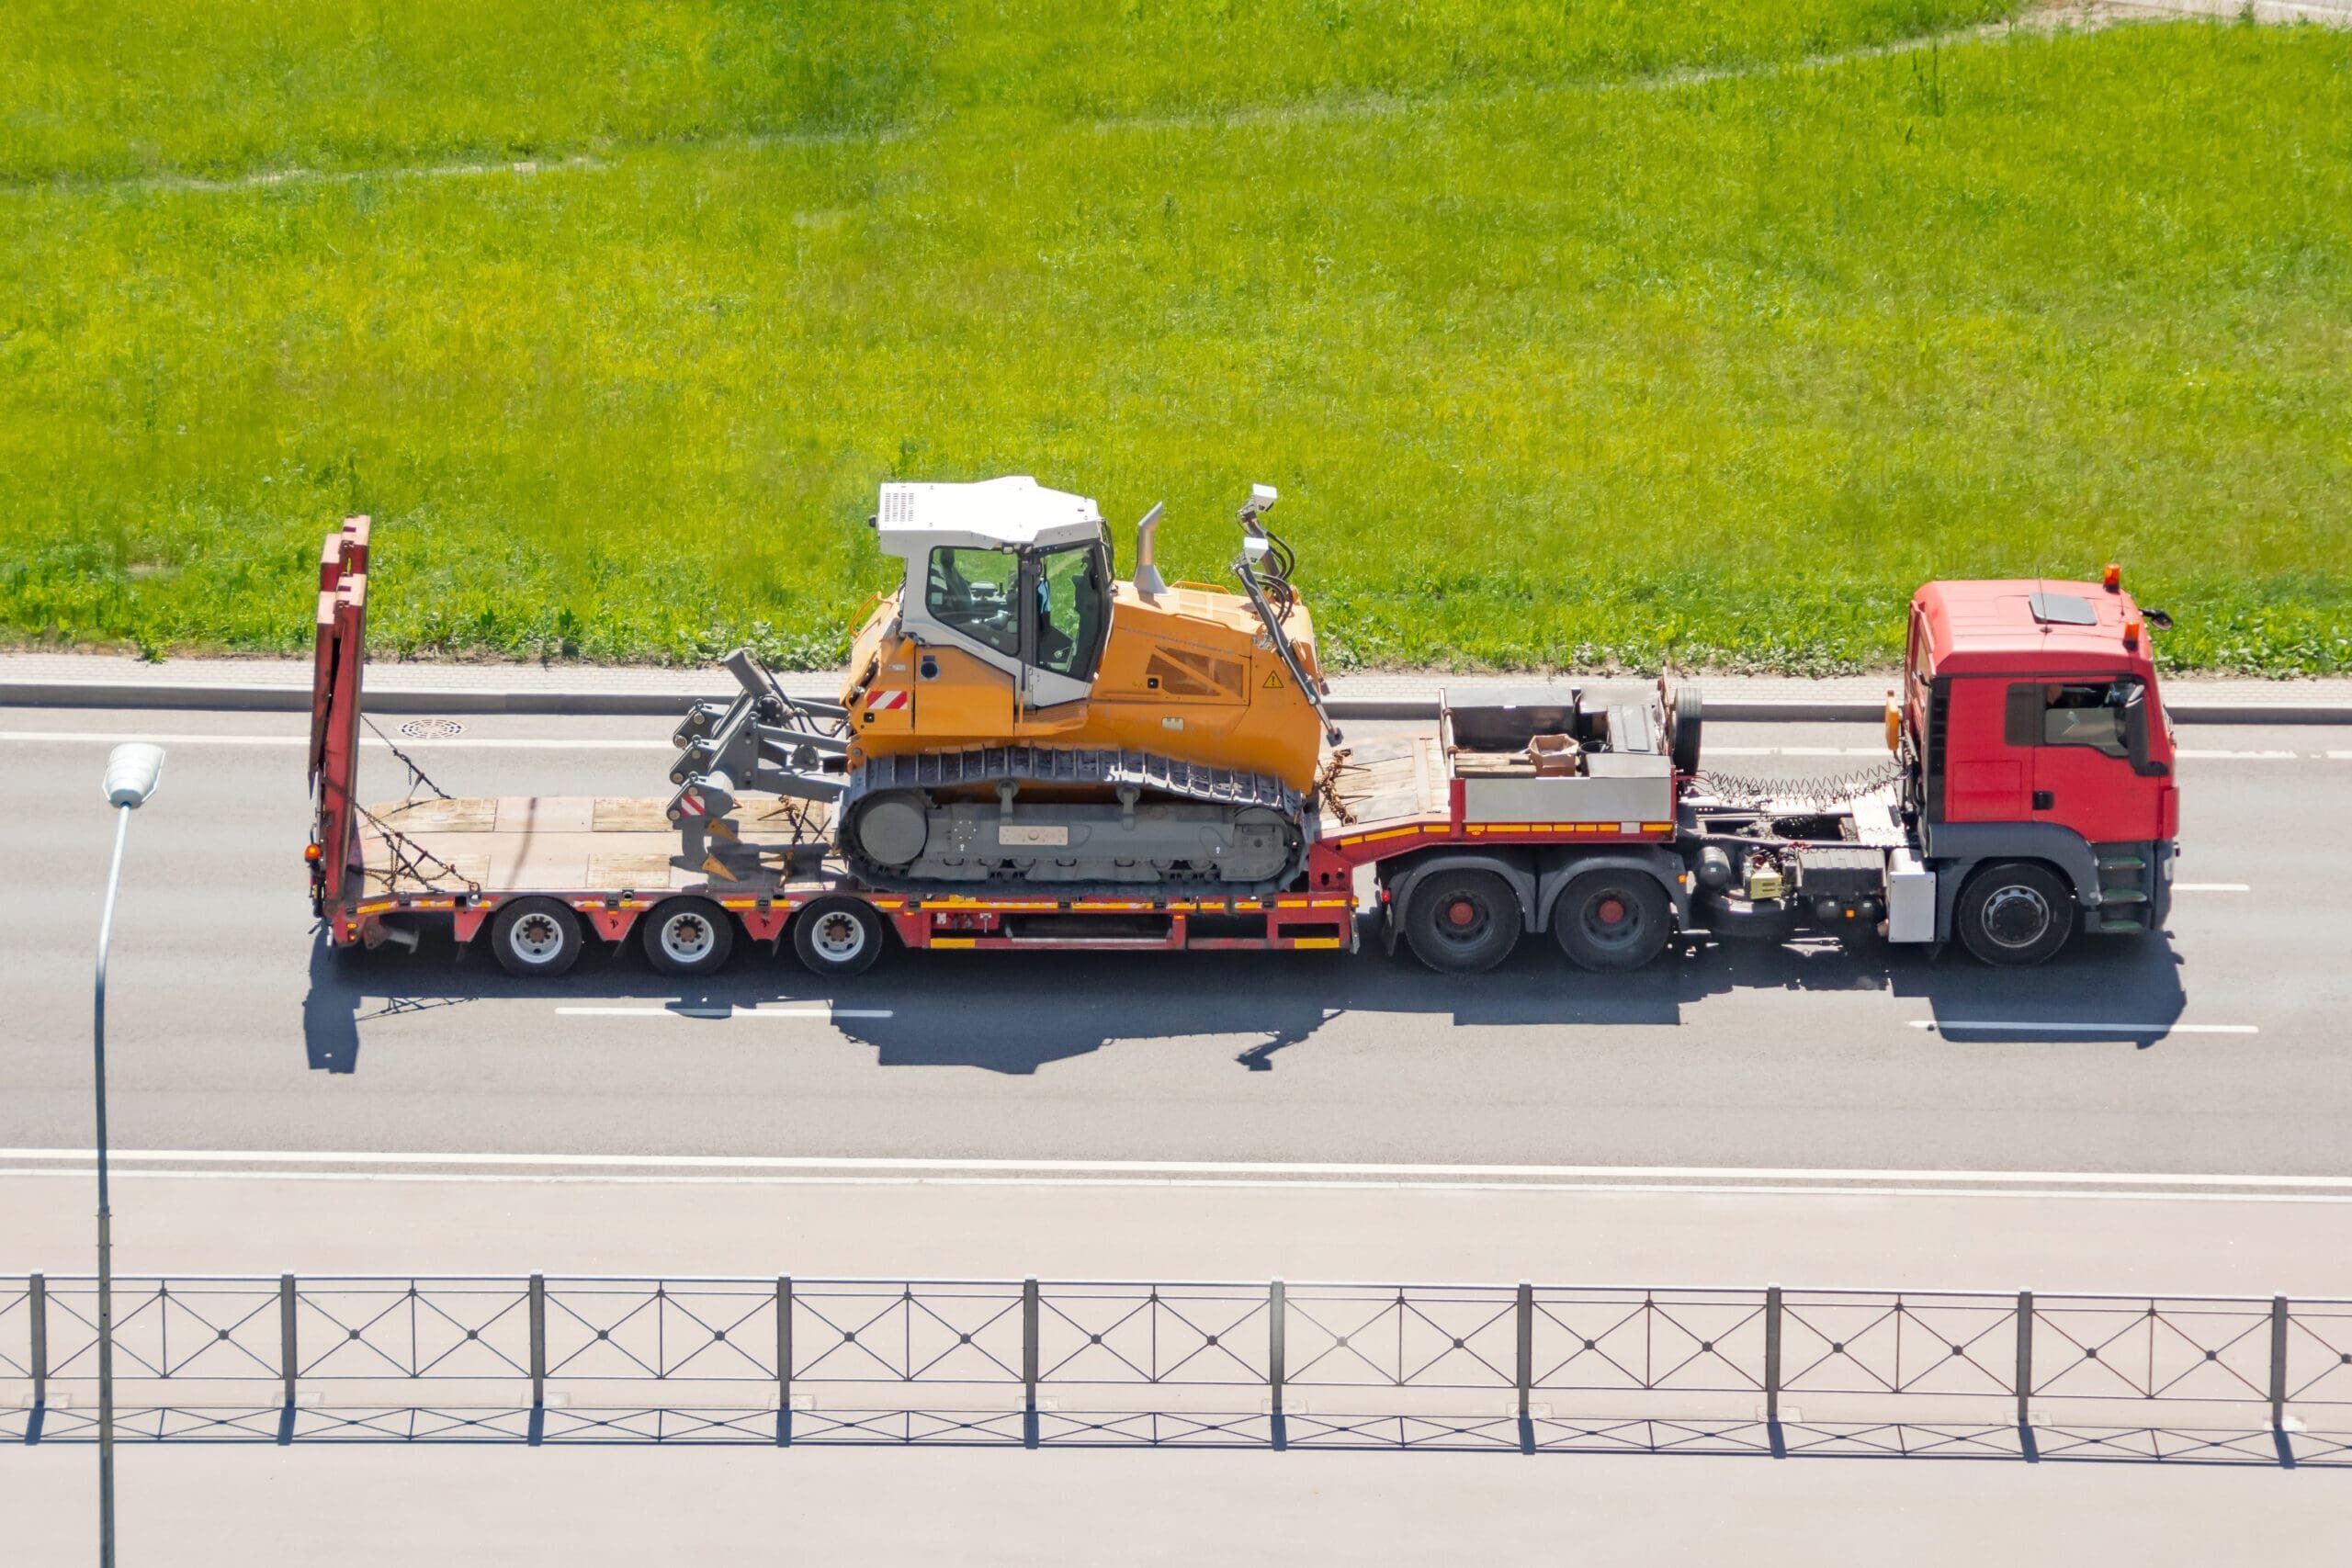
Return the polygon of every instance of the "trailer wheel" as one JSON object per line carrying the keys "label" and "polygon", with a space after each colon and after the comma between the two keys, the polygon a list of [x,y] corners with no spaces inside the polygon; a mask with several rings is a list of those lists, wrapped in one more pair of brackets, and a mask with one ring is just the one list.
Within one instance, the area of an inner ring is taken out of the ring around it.
{"label": "trailer wheel", "polygon": [[1628,971],[1646,965],[1663,951],[1671,932],[1671,906],[1654,876],[1636,870],[1606,868],[1588,871],[1575,877],[1555,900],[1550,922],[1554,936],[1566,957],[1584,969],[1600,972]]}
{"label": "trailer wheel", "polygon": [[527,977],[549,977],[564,974],[575,964],[585,943],[580,919],[571,908],[553,897],[535,897],[513,900],[501,908],[491,923],[491,942],[496,961],[511,975]]}
{"label": "trailer wheel", "polygon": [[734,920],[712,901],[697,897],[681,897],[663,900],[639,922],[644,948],[655,969],[676,976],[701,976],[722,968],[731,953]]}
{"label": "trailer wheel", "polygon": [[1516,894],[1502,877],[1489,871],[1466,870],[1432,872],[1413,888],[1404,923],[1405,936],[1415,955],[1431,969],[1446,973],[1476,973],[1491,969],[1511,953],[1523,931],[1523,919]]}
{"label": "trailer wheel", "polygon": [[2078,919],[2075,898],[2060,877],[2045,866],[2027,861],[1993,863],[1975,874],[1962,888],[1954,914],[1962,942],[1981,961],[1996,966],[2029,966],[2045,962],[2065,946]]}
{"label": "trailer wheel", "polygon": [[871,966],[880,955],[886,941],[883,920],[868,904],[857,898],[837,896],[819,898],[801,909],[793,919],[792,930],[795,950],[808,970],[821,976],[844,977],[859,974]]}

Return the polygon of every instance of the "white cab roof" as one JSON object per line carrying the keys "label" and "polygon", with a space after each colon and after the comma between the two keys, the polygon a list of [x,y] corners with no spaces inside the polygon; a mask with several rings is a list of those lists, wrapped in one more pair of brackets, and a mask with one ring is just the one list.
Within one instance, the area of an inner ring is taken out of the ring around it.
{"label": "white cab roof", "polygon": [[1044,488],[1028,476],[1010,476],[971,483],[888,483],[881,486],[876,525],[884,552],[911,558],[933,547],[1050,547],[1091,542],[1102,535],[1102,516],[1093,499]]}

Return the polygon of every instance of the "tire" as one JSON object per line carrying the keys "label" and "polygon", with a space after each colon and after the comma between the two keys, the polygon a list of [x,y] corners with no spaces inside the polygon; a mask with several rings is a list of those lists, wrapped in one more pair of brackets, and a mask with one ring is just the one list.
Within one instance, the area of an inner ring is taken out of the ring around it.
{"label": "tire", "polygon": [[2006,862],[1985,866],[1972,876],[1960,895],[1953,917],[1962,942],[1978,960],[1995,966],[2021,967],[2042,964],[2065,947],[2080,919],[2075,901],[2066,884],[2046,866],[2031,862]]}
{"label": "tire", "polygon": [[1427,966],[1442,973],[1476,974],[1493,968],[1513,951],[1525,927],[1517,895],[1502,876],[1491,872],[1465,869],[1431,872],[1413,887],[1404,919],[1404,935],[1414,954]]}
{"label": "tire", "polygon": [[644,950],[656,970],[673,976],[700,976],[714,973],[727,963],[731,953],[735,922],[727,912],[709,900],[698,897],[672,897],[658,904],[640,919],[639,928]]}
{"label": "tire", "polygon": [[1575,876],[1555,899],[1550,920],[1553,935],[1566,956],[1583,969],[1598,972],[1630,971],[1650,964],[1665,948],[1672,933],[1672,907],[1669,899],[1654,876],[1638,869],[1607,868],[1586,871]]}
{"label": "tire", "polygon": [[844,977],[859,974],[872,966],[883,951],[888,933],[881,917],[864,900],[833,895],[812,901],[796,915],[791,927],[795,950],[806,968],[820,976]]}
{"label": "tire", "polygon": [[1672,765],[1678,773],[1687,775],[1697,773],[1700,769],[1703,720],[1703,703],[1700,693],[1694,689],[1678,686],[1673,693],[1673,706],[1669,716],[1669,750]]}
{"label": "tire", "polygon": [[579,918],[570,907],[552,897],[532,897],[511,901],[501,908],[492,920],[490,937],[494,958],[509,974],[523,977],[551,977],[562,975],[573,966],[584,947],[584,935]]}

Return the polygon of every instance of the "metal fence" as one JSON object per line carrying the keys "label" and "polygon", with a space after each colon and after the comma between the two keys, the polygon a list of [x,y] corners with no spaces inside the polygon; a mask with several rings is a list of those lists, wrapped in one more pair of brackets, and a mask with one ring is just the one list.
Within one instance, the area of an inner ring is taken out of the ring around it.
{"label": "metal fence", "polygon": [[[556,1436],[781,1440],[1441,1443],[1450,1446],[1730,1446],[1802,1452],[1817,1434],[1883,1433],[1892,1452],[1929,1446],[2038,1457],[2090,1431],[2141,1433],[2159,1456],[2204,1447],[2288,1464],[2352,1460],[2352,1301],[1817,1290],[1114,1281],[285,1276],[126,1278],[115,1282],[116,1395],[134,1435],[458,1437],[531,1441]],[[0,1282],[0,1380],[17,1384],[17,1436],[29,1442],[84,1434],[96,1395],[96,1280],[35,1274]]]}

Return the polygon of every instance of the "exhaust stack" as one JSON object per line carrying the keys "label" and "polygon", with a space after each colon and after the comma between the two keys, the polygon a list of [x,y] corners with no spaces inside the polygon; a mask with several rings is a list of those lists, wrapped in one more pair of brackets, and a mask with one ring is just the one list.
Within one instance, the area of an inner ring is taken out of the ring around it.
{"label": "exhaust stack", "polygon": [[1154,556],[1154,534],[1162,515],[1165,502],[1156,502],[1138,524],[1136,534],[1136,558],[1133,581],[1138,592],[1146,597],[1155,598],[1168,592],[1168,586],[1156,566]]}

